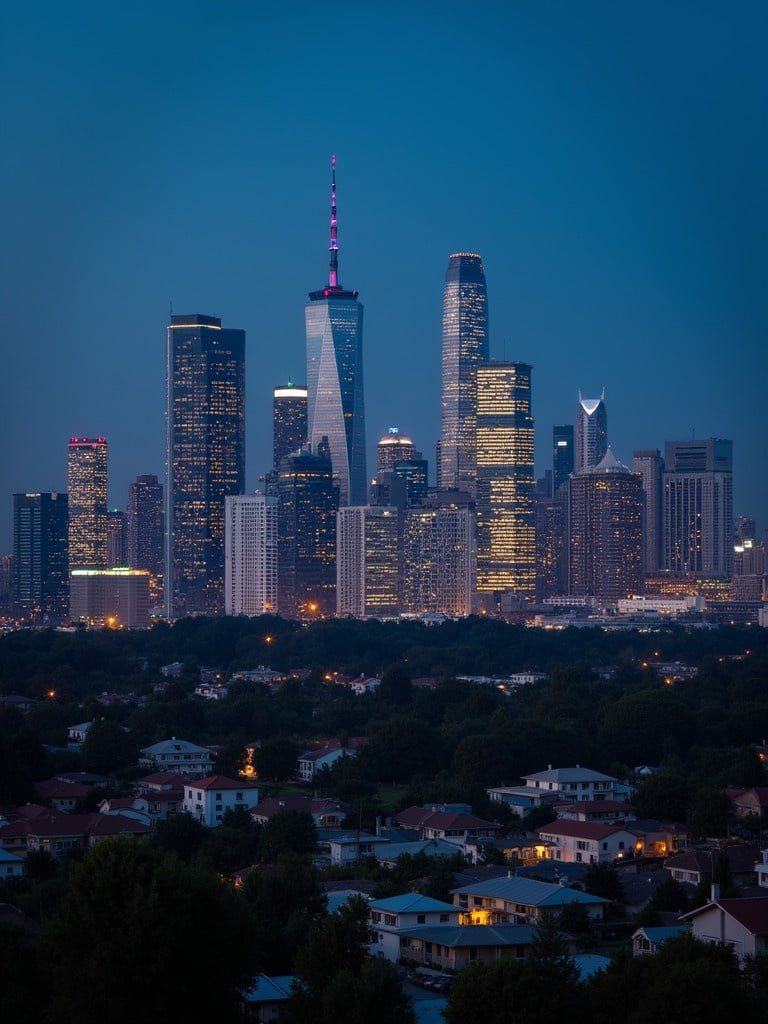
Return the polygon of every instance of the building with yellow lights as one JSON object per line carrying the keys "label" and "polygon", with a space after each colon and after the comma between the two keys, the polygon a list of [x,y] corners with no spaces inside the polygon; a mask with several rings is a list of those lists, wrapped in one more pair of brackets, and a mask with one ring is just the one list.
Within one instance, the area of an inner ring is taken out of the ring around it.
{"label": "building with yellow lights", "polygon": [[121,567],[112,569],[73,569],[70,573],[70,617],[72,622],[114,628],[147,628],[150,624],[150,573],[145,570],[135,570]]}

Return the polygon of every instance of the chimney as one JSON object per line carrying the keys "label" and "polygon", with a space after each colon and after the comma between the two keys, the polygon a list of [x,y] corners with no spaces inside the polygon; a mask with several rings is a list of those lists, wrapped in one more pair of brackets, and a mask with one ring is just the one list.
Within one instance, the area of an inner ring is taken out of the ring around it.
{"label": "chimney", "polygon": [[715,902],[719,901],[721,893],[720,890],[720,884],[713,882],[711,885],[711,893],[710,898],[711,902]]}

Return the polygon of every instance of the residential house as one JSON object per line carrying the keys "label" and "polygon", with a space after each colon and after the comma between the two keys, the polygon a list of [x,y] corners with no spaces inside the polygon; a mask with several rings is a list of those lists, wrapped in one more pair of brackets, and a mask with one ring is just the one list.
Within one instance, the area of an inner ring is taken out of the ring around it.
{"label": "residential house", "polygon": [[438,838],[410,841],[389,841],[374,848],[373,854],[383,866],[393,867],[399,857],[405,855],[410,856],[423,855],[431,858],[442,857],[454,857],[461,851],[457,851],[455,844]]}
{"label": "residential house", "polygon": [[158,771],[170,771],[179,772],[191,777],[200,778],[210,774],[213,768],[213,755],[209,749],[184,740],[173,737],[169,740],[165,740],[142,749],[139,763]]}
{"label": "residential house", "polygon": [[474,925],[455,925],[438,924],[400,930],[400,956],[413,961],[418,965],[439,970],[458,971],[473,963],[488,963],[503,959],[521,959],[526,956],[535,933],[533,926],[522,924]]}
{"label": "residential house", "polygon": [[557,793],[544,790],[539,790],[531,786],[521,786],[513,787],[499,786],[488,788],[486,792],[490,800],[500,803],[504,803],[512,813],[521,818],[533,809],[543,806],[556,804],[560,798]]}
{"label": "residential house", "polygon": [[670,854],[684,850],[690,845],[691,839],[690,831],[685,824],[655,819],[642,819],[629,822],[629,828],[636,837],[636,847],[637,855],[647,858],[655,858],[664,857]]}
{"label": "residential house", "polygon": [[73,814],[59,813],[47,808],[35,808],[33,812],[26,815],[0,829],[0,845],[3,849],[23,855],[30,851],[45,850],[55,859],[60,859],[72,852],[86,850],[108,835],[123,835],[146,836],[151,829],[144,823],[123,817],[95,814]]}
{"label": "residential house", "polygon": [[88,721],[69,726],[67,731],[69,747],[81,747],[86,739],[87,734],[94,722]]}
{"label": "residential house", "polygon": [[664,863],[664,867],[674,879],[682,883],[688,883],[696,886],[706,881],[711,881],[718,857],[724,854],[727,864],[728,872],[735,885],[758,885],[758,866],[763,861],[764,851],[756,844],[724,846],[721,850],[705,849],[689,850],[667,858]]}
{"label": "residential house", "polygon": [[591,919],[601,920],[607,900],[561,884],[552,884],[514,875],[508,875],[468,884],[452,891],[454,904],[461,912],[460,924],[497,924],[502,923],[537,924],[543,911],[559,912],[563,907],[575,902],[583,905]]}
{"label": "residential house", "polygon": [[294,982],[294,976],[268,976],[260,973],[253,981],[250,987],[243,994],[242,1016],[246,1020],[266,1024],[278,1020],[291,996],[291,989]]}
{"label": "residential house", "polygon": [[251,812],[252,819],[259,824],[265,824],[276,814],[287,811],[296,811],[310,814],[317,828],[332,830],[340,829],[349,811],[349,806],[335,798],[314,798],[298,794],[287,794],[282,796],[267,798],[256,806]]}
{"label": "residential house", "polygon": [[497,838],[502,831],[499,826],[468,813],[433,806],[429,807],[413,806],[402,811],[395,817],[399,826],[419,833],[422,839],[438,838],[453,844],[465,852],[470,842]]}
{"label": "residential house", "polygon": [[352,757],[356,756],[359,748],[367,742],[366,737],[351,737],[344,746],[339,739],[330,739],[321,741],[303,752],[298,759],[298,776],[303,783],[310,784],[313,780],[316,774],[324,768],[329,768],[344,755]]}
{"label": "residential house", "polygon": [[534,830],[542,843],[547,845],[545,856],[554,859],[577,864],[610,863],[621,859],[634,858],[636,850],[636,836],[624,826],[592,822],[560,819]]}
{"label": "residential house", "polygon": [[707,904],[681,916],[681,921],[690,923],[692,933],[697,939],[712,943],[729,945],[741,964],[747,956],[755,956],[768,953],[768,898],[719,899],[715,890],[713,899]]}
{"label": "residential house", "polygon": [[89,784],[63,781],[56,778],[43,780],[35,784],[35,790],[39,799],[61,812],[69,813],[74,812],[77,806],[90,792],[93,787]]}
{"label": "residential house", "polygon": [[0,707],[9,707],[14,708],[23,714],[27,713],[36,703],[35,699],[21,695],[15,694],[2,694],[0,697]]}
{"label": "residential house", "polygon": [[205,699],[216,701],[222,700],[228,697],[230,692],[228,687],[219,682],[209,683],[211,682],[202,682],[195,687],[194,694]]}
{"label": "residential house", "polygon": [[733,813],[738,817],[747,817],[753,815],[759,816],[768,812],[768,787],[754,787],[747,789],[726,789],[725,793],[731,803]]}
{"label": "residential house", "polygon": [[768,888],[768,849],[761,850],[761,859],[756,865],[757,878],[758,886],[762,888]]}
{"label": "residential house", "polygon": [[571,802],[582,801],[611,800],[614,795],[614,786],[619,782],[615,778],[581,766],[553,769],[551,764],[546,770],[527,775],[522,777],[526,787],[539,791],[557,794],[557,799]]}
{"label": "residential house", "polygon": [[410,893],[370,902],[369,919],[371,934],[370,953],[383,956],[397,964],[401,956],[401,932],[410,929],[425,925],[450,925],[457,926],[459,922],[459,913],[456,907],[451,904],[425,896],[419,893]]}
{"label": "residential house", "polygon": [[222,823],[224,812],[241,807],[249,811],[258,804],[258,785],[243,779],[233,780],[217,774],[204,779],[188,781],[184,783],[183,811],[189,813],[207,827],[216,827]]}
{"label": "residential house", "polygon": [[24,869],[24,862],[23,858],[7,850],[0,848],[0,881],[5,881],[11,879],[23,877]]}
{"label": "residential house", "polygon": [[327,846],[330,852],[331,866],[341,866],[355,863],[364,857],[377,856],[380,849],[389,845],[389,841],[375,835],[360,832],[346,831],[334,832],[331,836],[325,837],[321,844]]}
{"label": "residential house", "polygon": [[558,819],[586,822],[616,823],[623,822],[632,822],[637,819],[632,805],[622,801],[606,799],[593,801],[580,801],[573,803],[557,804],[552,808]]}
{"label": "residential house", "polygon": [[634,956],[656,954],[662,944],[670,939],[690,931],[690,923],[681,923],[675,925],[667,926],[643,927],[636,930],[632,936],[632,947]]}

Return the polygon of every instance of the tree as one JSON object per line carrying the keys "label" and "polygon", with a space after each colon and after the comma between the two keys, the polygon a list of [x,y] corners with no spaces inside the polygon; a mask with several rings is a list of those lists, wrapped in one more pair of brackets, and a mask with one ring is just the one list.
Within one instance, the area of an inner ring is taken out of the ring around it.
{"label": "tree", "polygon": [[591,863],[587,869],[584,879],[585,890],[589,893],[610,901],[615,904],[623,903],[624,895],[619,872],[613,863]]}
{"label": "tree", "polygon": [[116,774],[135,763],[137,754],[136,746],[130,736],[120,725],[109,719],[100,719],[93,722],[86,735],[82,750],[83,763],[87,771],[99,774]]}
{"label": "tree", "polygon": [[254,763],[258,776],[263,779],[285,780],[294,774],[297,768],[297,761],[300,751],[298,745],[286,737],[273,737],[266,740],[254,752]]}
{"label": "tree", "polygon": [[[238,893],[207,871],[183,865],[174,855],[137,840],[125,837],[101,841],[72,871],[69,889],[45,933],[45,948],[51,974],[53,996],[47,1017],[51,1024],[133,1024],[139,1020],[158,1021],[177,1017],[191,1022],[239,1020],[239,994],[259,968],[252,958],[251,928],[245,905]],[[190,975],[189,942],[192,935],[205,938],[205,980]]]}
{"label": "tree", "polygon": [[377,702],[388,704],[403,704],[408,703],[412,700],[413,692],[413,685],[410,677],[402,664],[397,664],[389,667],[382,675],[381,680],[376,692]]}
{"label": "tree", "polygon": [[178,856],[181,861],[188,863],[198,854],[206,838],[206,827],[189,813],[180,813],[158,822],[153,842],[158,848],[172,852]]}
{"label": "tree", "polygon": [[276,812],[262,828],[259,840],[259,855],[263,862],[275,862],[285,853],[300,854],[309,854],[317,848],[317,831],[312,815],[305,811],[285,810]]}

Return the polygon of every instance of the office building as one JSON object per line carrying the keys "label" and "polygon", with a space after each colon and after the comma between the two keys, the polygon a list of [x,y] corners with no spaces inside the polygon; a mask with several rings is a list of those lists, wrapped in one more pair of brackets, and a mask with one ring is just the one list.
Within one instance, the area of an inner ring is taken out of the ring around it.
{"label": "office building", "polygon": [[377,447],[377,476],[383,472],[392,469],[396,461],[409,461],[415,458],[420,458],[420,453],[416,452],[415,445],[411,439],[401,434],[398,427],[390,427],[385,435],[380,438]]}
{"label": "office building", "polygon": [[402,611],[409,614],[444,615],[450,617],[463,617],[470,614],[475,567],[475,512],[465,492],[434,492],[422,506],[406,510],[404,516],[402,550]]}
{"label": "office building", "polygon": [[607,412],[605,402],[605,388],[599,398],[584,398],[579,390],[575,437],[574,472],[583,472],[594,467],[601,462],[607,451]]}
{"label": "office building", "polygon": [[225,500],[225,613],[229,615],[248,615],[275,614],[278,609],[278,497],[271,495],[255,494],[229,496]]}
{"label": "office building", "polygon": [[565,594],[567,590],[567,574],[564,558],[566,547],[565,537],[567,518],[567,485],[559,499],[538,499],[535,505],[536,553],[536,602],[540,603],[549,598]]}
{"label": "office building", "polygon": [[70,618],[73,623],[82,623],[86,625],[133,629],[150,627],[149,572],[121,567],[108,569],[73,569],[70,573]]}
{"label": "office building", "polygon": [[125,539],[125,515],[122,510],[116,508],[107,510],[107,568],[123,567],[127,565]]}
{"label": "office building", "polygon": [[318,452],[314,453],[308,447],[282,459],[278,474],[278,562],[279,568],[278,609],[281,617],[305,620],[334,615],[336,608],[336,516],[339,506],[339,490],[335,483],[328,444],[321,439]]}
{"label": "office building", "polygon": [[529,364],[492,362],[477,367],[476,443],[477,473],[477,572],[476,591],[481,594],[511,593],[523,599],[534,599],[535,593],[536,559],[534,493],[534,426],[531,408],[531,368]]}
{"label": "office building", "polygon": [[193,614],[222,614],[224,607],[224,502],[227,495],[244,493],[245,485],[245,333],[241,330],[223,328],[218,317],[195,314],[172,316],[167,332],[166,410],[167,544],[165,563],[166,613],[172,618]]}
{"label": "office building", "polygon": [[476,431],[476,369],[489,360],[488,306],[484,267],[480,255],[460,252],[450,255],[443,291],[442,344],[441,436],[438,449],[437,483],[439,488],[458,489],[475,495],[476,471],[475,435]]}
{"label": "office building", "polygon": [[276,387],[273,394],[273,470],[277,470],[283,458],[299,450],[307,442],[307,388],[290,382],[285,385]]}
{"label": "office building", "polygon": [[13,500],[13,556],[11,582],[11,604],[15,615],[22,617],[33,626],[59,625],[66,617],[68,609],[68,494],[55,492],[41,493],[14,493]]}
{"label": "office building", "polygon": [[662,565],[662,478],[664,466],[659,449],[638,449],[633,452],[633,471],[640,474],[642,480],[643,502],[643,576],[657,575]]}
{"label": "office building", "polygon": [[385,618],[395,616],[399,610],[400,559],[399,554],[400,532],[399,527],[400,519],[397,508],[384,506],[354,506],[339,509],[337,521],[336,593],[337,597],[337,615],[358,618]]}
{"label": "office building", "polygon": [[367,486],[363,378],[363,310],[356,291],[346,290],[339,284],[335,163],[335,156],[332,160],[329,281],[324,288],[309,293],[309,301],[305,306],[308,438],[313,451],[317,451],[322,438],[326,437],[341,505],[365,505],[367,498]]}
{"label": "office building", "polygon": [[553,427],[553,456],[552,479],[552,492],[550,496],[554,497],[559,489],[563,485],[574,470],[575,447],[574,434],[574,427],[571,423],[564,425],[557,425]]}
{"label": "office building", "polygon": [[604,604],[612,604],[621,599],[642,593],[642,478],[617,460],[609,448],[602,461],[590,470],[575,474],[569,479],[568,544],[569,595],[593,597]]}
{"label": "office building", "polygon": [[663,475],[664,569],[678,575],[720,579],[730,579],[733,567],[733,489],[732,456],[733,444],[731,440],[710,438],[705,440],[669,441],[665,443],[665,467]]}
{"label": "office building", "polygon": [[129,486],[126,513],[126,564],[131,568],[147,570],[150,574],[150,591],[153,604],[158,604],[162,599],[164,568],[164,529],[163,488],[154,474],[138,475]]}
{"label": "office building", "polygon": [[70,569],[80,567],[105,567],[107,563],[107,440],[102,437],[91,439],[84,437],[72,437],[68,444],[68,491],[69,523],[68,540]]}

